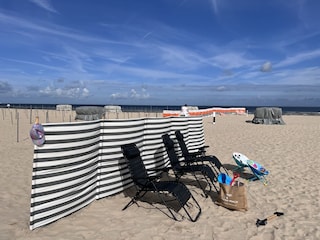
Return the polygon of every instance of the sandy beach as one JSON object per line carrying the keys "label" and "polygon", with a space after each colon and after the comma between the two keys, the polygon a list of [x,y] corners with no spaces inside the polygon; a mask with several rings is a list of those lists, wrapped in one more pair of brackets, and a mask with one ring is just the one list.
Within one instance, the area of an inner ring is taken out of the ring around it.
{"label": "sandy beach", "polygon": [[[212,117],[203,118],[205,133],[206,145],[210,146],[207,153],[214,155],[229,169],[233,169],[236,165],[232,158],[232,152],[239,152],[260,163],[271,172],[267,177],[269,182],[266,187],[260,181],[248,182],[242,179],[247,184],[249,210],[245,212],[231,211],[216,205],[211,198],[202,198],[200,189],[192,187],[192,192],[202,207],[202,213],[197,222],[193,223],[186,219],[180,222],[173,221],[157,210],[144,203],[140,207],[133,205],[124,211],[120,211],[129,200],[122,193],[96,201],[84,208],[71,215],[46,226],[29,231],[30,198],[33,155],[33,144],[29,137],[29,132],[35,116],[39,116],[41,122],[64,122],[73,121],[75,112],[66,112],[39,110],[31,110],[0,109],[0,124],[1,165],[0,186],[1,190],[0,227],[0,239],[42,239],[68,239],[72,240],[83,239],[151,239],[155,240],[166,239],[253,239],[281,239],[312,240],[320,239],[320,208],[319,204],[320,194],[320,183],[317,173],[320,150],[320,116],[283,116],[286,125],[260,125],[248,123],[253,119],[253,115],[225,115],[216,117],[216,124],[212,123]],[[109,114],[108,118],[151,117],[160,117],[159,113],[122,113],[118,114]],[[263,219],[271,215],[276,211],[283,212],[284,216],[278,217],[264,226],[256,227],[256,219]],[[249,169],[244,171],[250,173]]]}

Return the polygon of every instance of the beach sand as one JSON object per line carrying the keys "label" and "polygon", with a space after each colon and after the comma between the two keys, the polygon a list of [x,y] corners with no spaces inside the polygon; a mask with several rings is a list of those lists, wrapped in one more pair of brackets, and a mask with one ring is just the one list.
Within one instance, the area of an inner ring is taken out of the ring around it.
{"label": "beach sand", "polygon": [[[256,125],[248,122],[253,119],[253,115],[231,115],[217,116],[215,125],[210,117],[204,118],[204,124],[206,144],[210,146],[207,153],[217,156],[224,165],[230,169],[235,168],[235,163],[232,158],[232,152],[239,152],[262,164],[270,173],[267,177],[269,183],[266,187],[259,181],[249,182],[242,180],[247,184],[249,210],[245,212],[231,211],[216,205],[210,197],[202,198],[200,189],[191,186],[192,192],[202,207],[202,213],[197,222],[193,223],[185,219],[179,223],[168,218],[160,211],[151,207],[145,203],[141,203],[139,207],[134,204],[124,211],[120,211],[129,200],[123,193],[95,201],[88,206],[71,215],[46,226],[29,231],[29,215],[33,153],[33,145],[29,137],[29,132],[35,115],[40,116],[40,122],[66,122],[74,119],[74,112],[63,112],[40,110],[34,110],[30,115],[30,110],[0,109],[0,124],[1,165],[0,186],[1,190],[0,201],[0,239],[31,239],[36,240],[55,239],[151,239],[155,240],[166,239],[253,239],[306,239],[310,240],[320,239],[320,220],[318,162],[320,154],[320,116],[283,116],[286,125]],[[264,226],[256,227],[256,219],[265,219],[276,211],[283,212],[284,216],[278,217],[268,223]],[[147,117],[153,115],[144,113],[120,113],[118,117]],[[16,120],[19,113],[19,124]],[[250,173],[249,169],[244,172]],[[113,118],[117,117],[115,113]]]}

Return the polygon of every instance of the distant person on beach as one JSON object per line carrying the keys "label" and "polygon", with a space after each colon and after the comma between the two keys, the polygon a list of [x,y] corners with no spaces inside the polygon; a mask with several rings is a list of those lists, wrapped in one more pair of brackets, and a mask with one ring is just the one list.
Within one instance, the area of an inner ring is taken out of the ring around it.
{"label": "distant person on beach", "polygon": [[188,117],[189,115],[189,113],[188,108],[186,103],[185,105],[181,107],[181,116],[183,116]]}

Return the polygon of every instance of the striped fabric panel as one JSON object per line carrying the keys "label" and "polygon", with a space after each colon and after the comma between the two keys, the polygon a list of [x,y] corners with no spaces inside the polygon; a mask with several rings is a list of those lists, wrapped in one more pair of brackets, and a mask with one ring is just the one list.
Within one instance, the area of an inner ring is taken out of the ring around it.
{"label": "striped fabric panel", "polygon": [[103,198],[122,191],[132,185],[129,172],[121,151],[121,145],[131,143],[137,143],[138,146],[142,146],[143,142],[143,133],[145,125],[145,119],[128,119],[126,120],[106,120],[102,121],[101,137],[101,141],[100,145],[101,149],[101,159],[99,169],[99,190],[97,198]]}
{"label": "striped fabric panel", "polygon": [[99,120],[93,122],[58,124],[44,124],[46,143],[41,147],[35,147],[34,154],[32,184],[30,218],[30,228],[32,229],[52,222],[58,219],[68,215],[89,204],[96,198],[98,173],[97,173],[99,158],[100,129],[101,129]]}
{"label": "striped fabric panel", "polygon": [[[173,129],[170,136],[174,141],[175,142],[177,146],[178,144],[174,133],[176,130],[180,130],[184,137],[187,146],[190,151],[190,152],[195,151],[196,151],[205,144],[205,140],[203,127],[203,123],[197,118],[173,118],[172,125],[172,129]],[[176,148],[178,155],[182,155],[179,147]]]}
{"label": "striped fabric panel", "polygon": [[186,137],[189,147],[196,148],[204,145],[204,136],[202,118],[148,118],[144,119],[124,119],[54,124],[43,124],[46,140],[45,144],[41,147],[35,146],[34,151],[30,215],[30,230],[50,223],[68,215],[84,207],[96,199],[103,198],[121,192],[133,184],[130,178],[130,174],[121,151],[121,145],[129,143],[136,143],[140,150],[147,169],[166,167],[169,163],[161,138],[164,133],[169,133],[174,140],[174,130],[180,129]]}

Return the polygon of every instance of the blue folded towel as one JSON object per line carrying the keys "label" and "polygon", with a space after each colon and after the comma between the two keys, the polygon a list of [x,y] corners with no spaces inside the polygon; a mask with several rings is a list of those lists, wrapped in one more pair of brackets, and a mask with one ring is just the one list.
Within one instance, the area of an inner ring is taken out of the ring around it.
{"label": "blue folded towel", "polygon": [[224,173],[220,173],[218,176],[218,182],[221,183],[225,184],[230,185],[230,184],[232,180],[232,178],[226,174]]}

